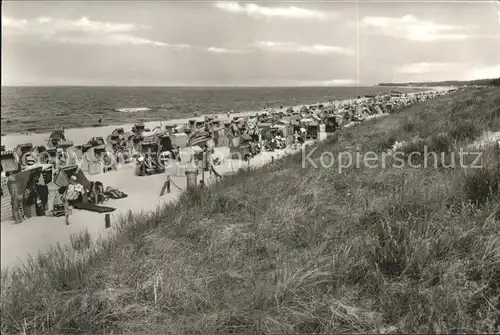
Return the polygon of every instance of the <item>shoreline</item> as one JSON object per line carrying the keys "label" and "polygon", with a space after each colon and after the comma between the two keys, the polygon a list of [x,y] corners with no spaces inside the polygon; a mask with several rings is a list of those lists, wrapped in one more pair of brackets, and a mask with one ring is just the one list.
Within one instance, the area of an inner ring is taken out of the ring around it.
{"label": "shoreline", "polygon": [[[125,132],[133,127],[134,123],[119,124],[105,125],[99,127],[65,128],[66,138],[75,145],[87,143],[92,137],[102,137],[105,139],[115,128],[124,128]],[[1,144],[8,150],[13,150],[18,144],[30,143],[34,146],[46,145],[51,133],[47,132],[35,133],[14,133],[2,134],[1,139]],[[154,129],[156,127],[163,127],[167,125],[182,124],[186,123],[190,120],[203,121],[206,115],[216,116],[221,120],[227,120],[227,113],[209,113],[185,118],[168,119],[157,121],[151,121],[143,122],[146,128]],[[361,98],[334,100],[330,102],[319,102],[315,104],[298,104],[291,106],[286,106],[282,109],[269,109],[277,112],[286,110],[291,107],[295,110],[299,109],[305,106],[321,104],[328,106],[349,103],[356,101],[361,101],[368,98],[362,97]],[[243,117],[253,115],[257,113],[265,113],[270,111],[262,109],[263,110],[257,110],[234,112],[230,114],[231,118],[236,117]],[[448,87],[431,87],[415,92],[407,92],[411,95],[417,93],[446,90]]]}
{"label": "shoreline", "polygon": [[[131,123],[123,124],[106,125],[99,127],[71,128],[64,129],[67,140],[71,141],[76,145],[87,143],[91,138],[100,136],[105,139],[115,128],[122,128],[126,131],[130,130],[135,125]],[[15,133],[3,135],[1,139],[1,144],[5,146],[8,150],[14,149],[17,145],[25,143],[32,143],[33,146],[46,145],[51,133],[45,132],[43,133],[31,133],[27,134],[19,133]],[[150,121],[144,122],[145,127],[152,129],[159,126],[162,127],[169,125],[180,124],[184,124],[191,120],[203,121],[206,115],[216,116],[221,120],[227,120],[227,113],[215,113],[213,114],[206,114],[185,118],[169,119],[161,121]],[[230,114],[231,118],[236,117],[244,117],[254,115],[257,113],[268,113],[271,111],[263,110],[254,111],[234,112]],[[366,98],[349,99],[333,101],[333,104],[351,103],[354,101],[360,101]],[[309,105],[301,104],[284,107],[283,109],[274,109],[274,111],[285,111],[290,107],[294,109],[298,109]],[[327,106],[332,104],[329,102],[318,103]]]}

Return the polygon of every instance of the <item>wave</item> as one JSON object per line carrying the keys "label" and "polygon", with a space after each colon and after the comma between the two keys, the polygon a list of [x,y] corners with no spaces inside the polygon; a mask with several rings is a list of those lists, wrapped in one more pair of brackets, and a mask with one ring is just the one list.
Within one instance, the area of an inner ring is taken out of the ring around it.
{"label": "wave", "polygon": [[143,107],[139,107],[135,108],[122,108],[116,109],[117,112],[132,113],[138,112],[142,112],[151,111],[151,108]]}

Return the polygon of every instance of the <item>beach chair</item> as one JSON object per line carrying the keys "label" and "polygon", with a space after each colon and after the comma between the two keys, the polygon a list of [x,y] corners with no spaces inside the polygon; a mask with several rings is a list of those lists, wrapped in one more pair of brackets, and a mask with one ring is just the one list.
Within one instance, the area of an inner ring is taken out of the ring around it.
{"label": "beach chair", "polygon": [[22,171],[15,174],[15,182],[18,189],[17,190],[20,197],[19,200],[17,209],[21,212],[21,215],[29,218],[32,216],[36,216],[36,207],[34,199],[35,195],[33,190],[34,186],[38,181],[42,173],[42,168],[41,166],[35,167],[28,170]]}
{"label": "beach chair", "polygon": [[4,151],[0,153],[1,167],[2,172],[6,173],[7,176],[14,173],[21,171],[21,167],[19,163],[17,154],[13,151]]}
{"label": "beach chair", "polygon": [[145,131],[145,127],[144,123],[140,122],[142,123],[138,123],[133,126],[131,131],[135,134],[139,135],[143,133]]}
{"label": "beach chair", "polygon": [[319,127],[320,126],[316,123],[310,123],[307,125],[306,132],[306,138],[314,139],[318,139]]}
{"label": "beach chair", "polygon": [[53,148],[57,147],[57,146],[60,141],[64,141],[66,140],[64,131],[63,129],[59,129],[54,131],[50,134],[47,144],[48,149],[49,148]]}
{"label": "beach chair", "polygon": [[123,128],[121,127],[117,128],[115,128],[112,133],[112,134],[119,135],[119,136],[124,134],[125,133]]}
{"label": "beach chair", "polygon": [[325,131],[325,132],[329,133],[333,133],[337,131],[339,129],[340,125],[339,125],[335,116],[329,116],[325,118],[324,117]]}
{"label": "beach chair", "polygon": [[173,135],[174,130],[174,126],[170,125],[166,125],[164,128],[167,134],[171,135],[172,133]]}
{"label": "beach chair", "polygon": [[159,155],[160,153],[160,146],[156,140],[144,141],[146,142],[141,143],[139,152],[140,156],[137,162],[136,171],[136,175],[149,175],[164,172],[164,168],[163,164],[161,164]]}
{"label": "beach chair", "polygon": [[121,134],[115,133],[113,132],[112,134],[108,135],[108,137],[106,139],[106,143],[112,146],[114,146],[120,143],[121,141]]}
{"label": "beach chair", "polygon": [[196,146],[196,145],[201,147],[205,146],[206,142],[210,140],[211,140],[211,138],[208,134],[204,133],[202,133],[198,135],[193,137],[189,140],[189,145],[192,146]]}
{"label": "beach chair", "polygon": [[91,147],[101,146],[105,145],[105,141],[104,141],[103,137],[92,137],[87,144],[91,145]]}
{"label": "beach chair", "polygon": [[245,144],[243,145],[235,146],[231,146],[230,149],[230,159],[234,159],[234,160],[238,159],[246,161],[250,159],[252,157],[250,145],[249,144]]}
{"label": "beach chair", "polygon": [[15,151],[17,155],[21,160],[21,163],[23,160],[21,159],[25,156],[30,154],[34,149],[32,143],[23,143],[25,144],[21,144],[16,147]]}
{"label": "beach chair", "polygon": [[164,134],[166,135],[161,135],[158,139],[159,147],[161,148],[158,150],[162,152],[169,151],[171,152],[174,149],[170,135],[168,135]]}
{"label": "beach chair", "polygon": [[11,198],[11,196],[9,192],[7,186],[3,187],[2,186],[1,207],[1,221],[3,222],[7,221],[14,220],[14,213],[12,209]]}

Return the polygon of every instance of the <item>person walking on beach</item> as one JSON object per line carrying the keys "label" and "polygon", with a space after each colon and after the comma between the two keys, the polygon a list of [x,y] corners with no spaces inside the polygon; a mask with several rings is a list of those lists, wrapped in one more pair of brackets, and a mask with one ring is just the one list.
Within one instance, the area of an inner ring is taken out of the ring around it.
{"label": "person walking on beach", "polygon": [[102,119],[100,116],[98,119],[98,124],[101,125],[102,123]]}
{"label": "person walking on beach", "polygon": [[180,147],[181,146],[177,146],[176,149],[176,157],[178,162],[181,162]]}
{"label": "person walking on beach", "polygon": [[64,210],[65,220],[65,224],[67,225],[71,224],[69,222],[69,216],[71,212],[71,209],[68,200],[68,186],[62,186],[64,187],[60,187],[58,191],[59,195],[58,200],[57,197],[55,201],[57,204],[62,203]]}

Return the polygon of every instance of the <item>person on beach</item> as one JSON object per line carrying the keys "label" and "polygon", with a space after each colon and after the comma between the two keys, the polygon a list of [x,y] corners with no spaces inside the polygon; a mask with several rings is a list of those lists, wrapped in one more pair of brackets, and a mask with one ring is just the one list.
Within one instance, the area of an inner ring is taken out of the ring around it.
{"label": "person on beach", "polygon": [[103,118],[99,117],[98,122],[99,125],[103,124],[102,123],[102,119]]}
{"label": "person on beach", "polygon": [[294,140],[293,145],[293,149],[298,149],[296,148],[301,147],[301,144],[299,138],[300,140],[300,136],[298,132],[299,131],[295,131],[293,136]]}
{"label": "person on beach", "polygon": [[175,150],[176,150],[176,157],[178,162],[181,162],[180,150],[180,146],[177,146]]}
{"label": "person on beach", "polygon": [[58,193],[59,193],[59,197],[54,200],[54,207],[55,207],[61,203],[64,209],[65,223],[67,225],[71,224],[69,222],[69,216],[71,213],[71,209],[67,199],[68,186],[64,186],[59,188]]}
{"label": "person on beach", "polygon": [[82,201],[83,197],[83,195],[85,192],[83,185],[79,184],[75,176],[71,176],[70,184],[67,187],[66,196],[65,194],[66,200],[67,200],[69,205],[71,205],[75,202]]}
{"label": "person on beach", "polygon": [[24,211],[22,210],[23,194],[21,194],[17,183],[15,174],[13,174],[7,177],[7,187],[9,191],[11,198],[11,205],[13,217],[16,224],[21,223],[24,219]]}

